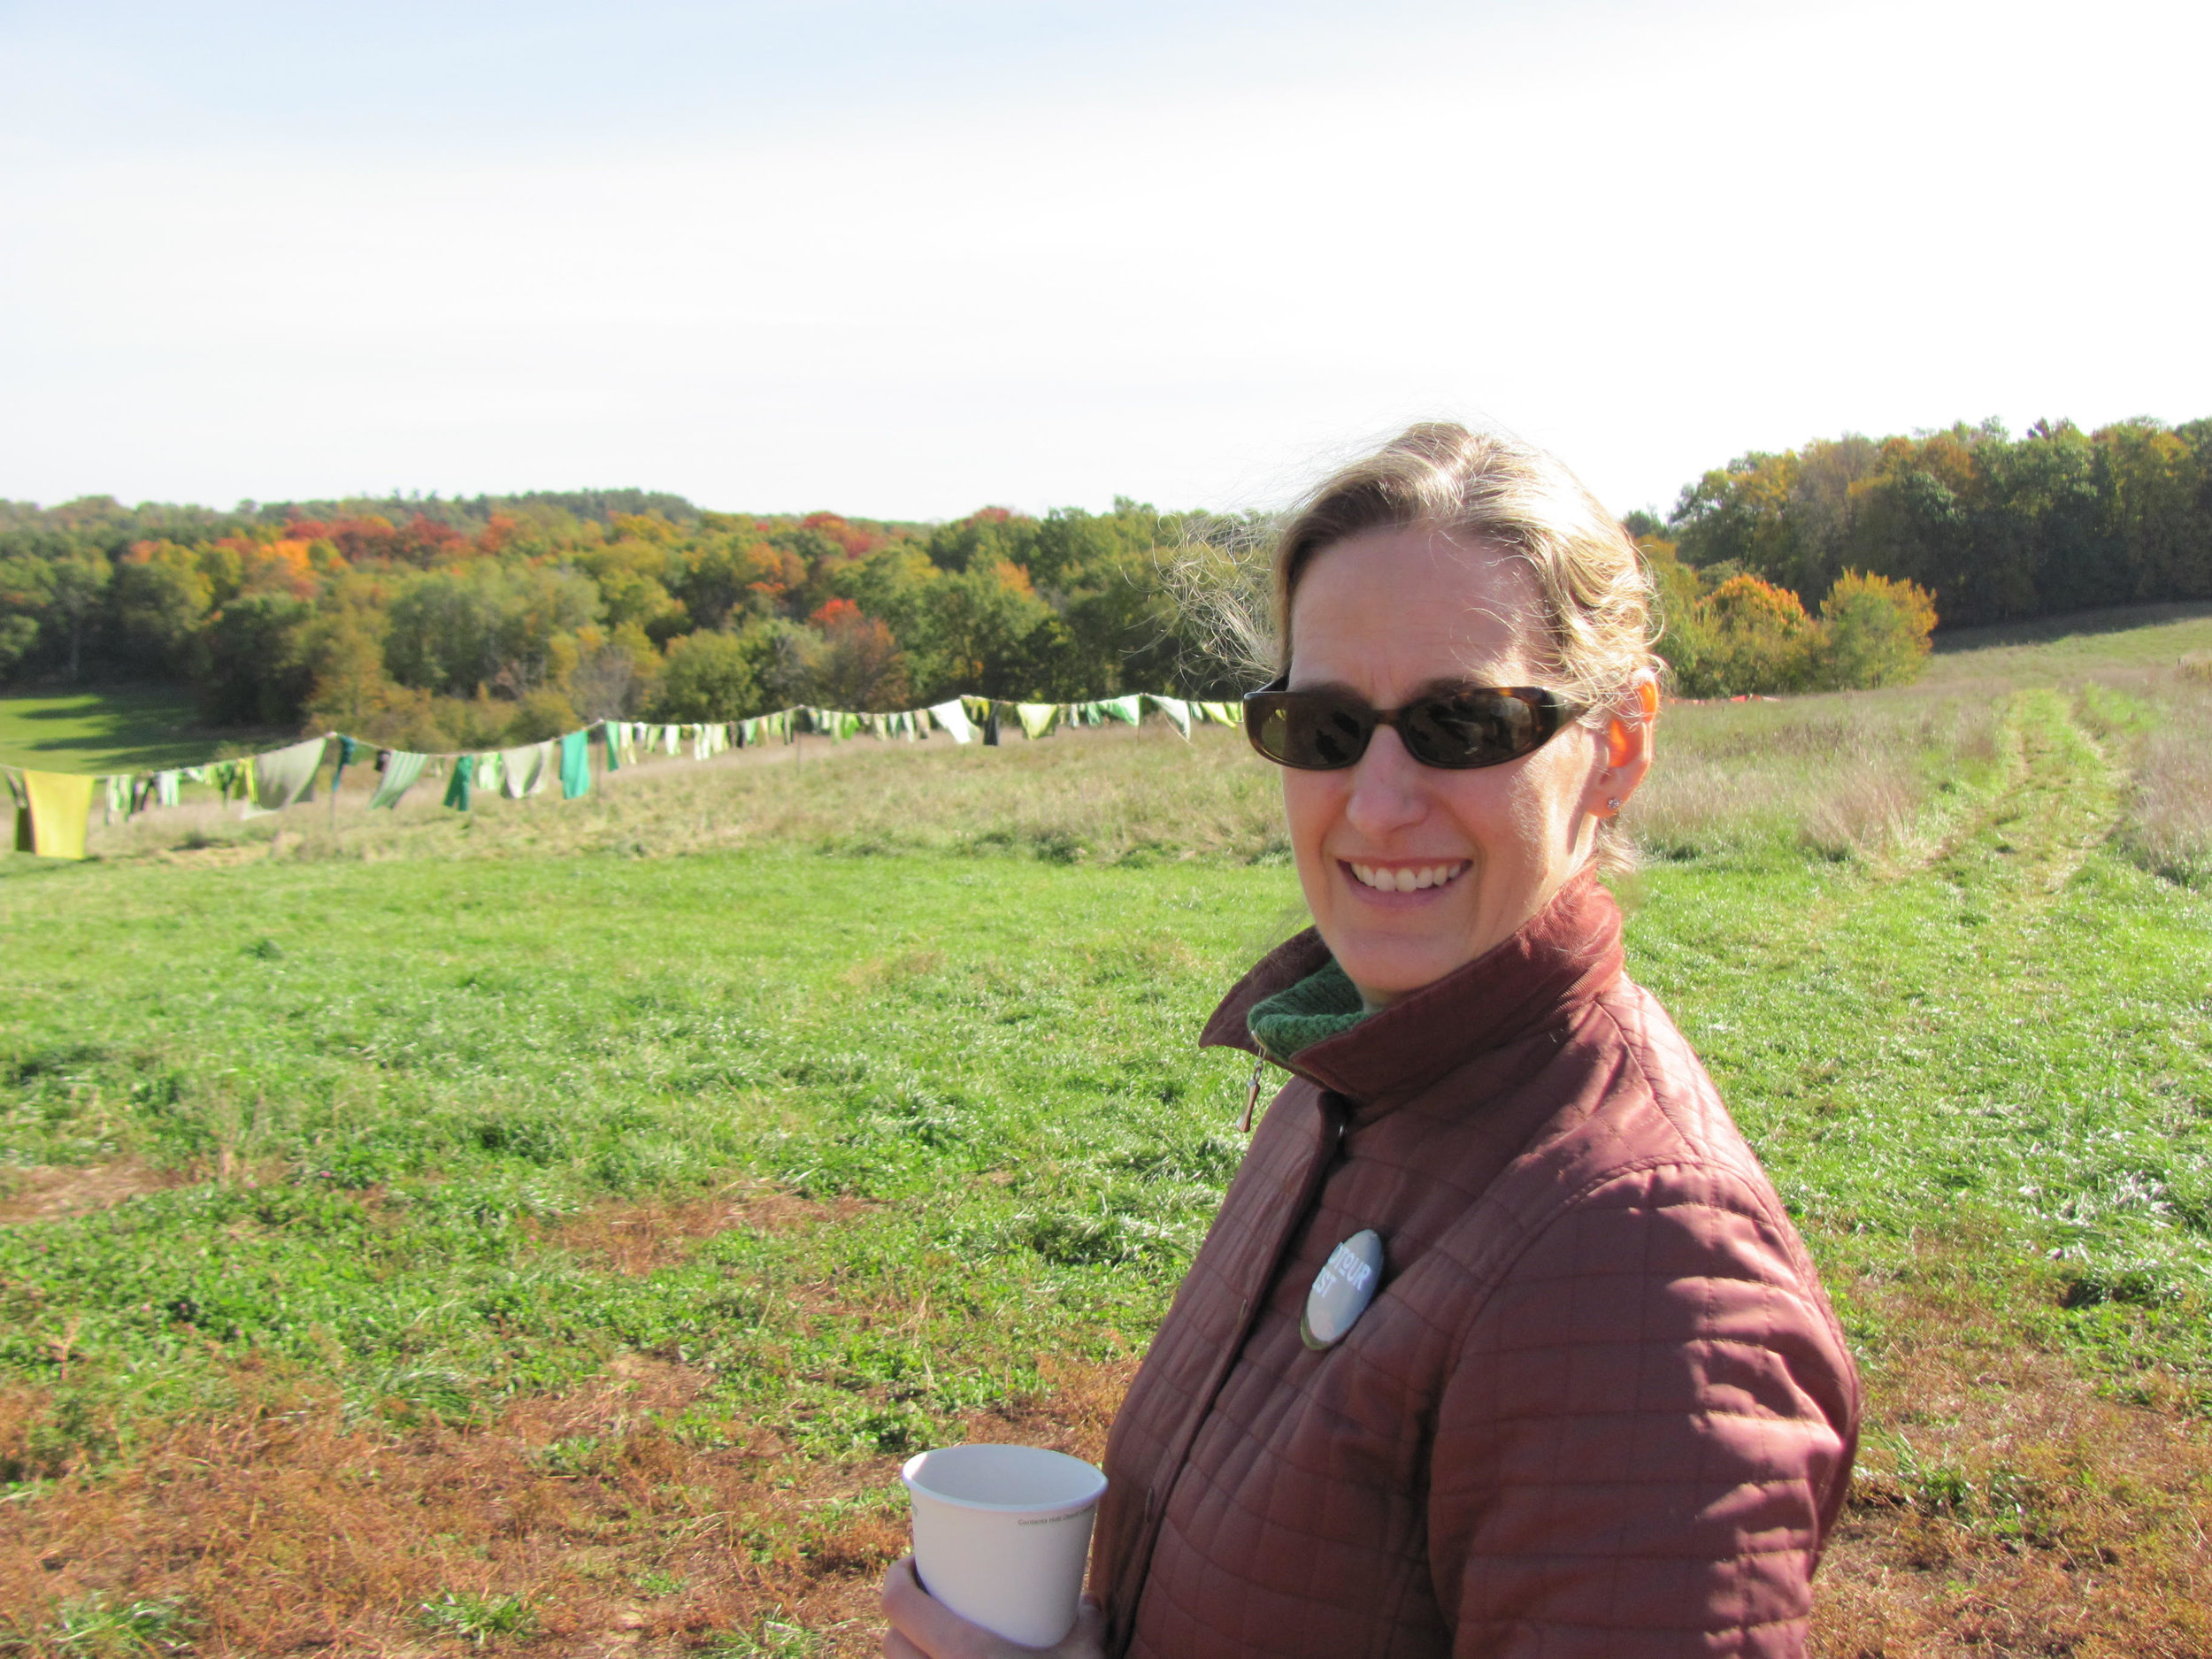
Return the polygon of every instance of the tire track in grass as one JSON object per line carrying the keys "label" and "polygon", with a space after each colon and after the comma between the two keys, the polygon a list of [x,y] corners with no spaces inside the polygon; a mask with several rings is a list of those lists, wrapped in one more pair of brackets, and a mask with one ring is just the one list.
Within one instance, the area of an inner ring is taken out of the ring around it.
{"label": "tire track in grass", "polygon": [[2203,1132],[2156,1110],[2145,1080],[2177,1068],[2187,1037],[2128,1003],[2171,1006],[2175,958],[2134,946],[2137,921],[2160,897],[2096,853],[2119,819],[2124,780],[2056,690],[2016,694],[2002,713],[2009,764],[2001,787],[1924,866],[1826,885],[1758,954],[1779,982],[1756,1015],[1790,1028],[1759,1052],[1720,1053],[1717,1065],[1821,1258],[1863,1361],[1870,1405],[1857,1487],[1821,1586],[1816,1652],[1842,1655],[1983,1652],[2203,1654],[2211,1578],[2212,1453],[2178,1378],[2212,1359],[2186,1292],[2130,1294],[2131,1279],[2183,1284],[2208,1264],[2204,1241],[2159,1212],[2174,1157],[2206,1164]]}
{"label": "tire track in grass", "polygon": [[1868,869],[1781,851],[1654,871],[1631,935],[1633,972],[1660,995],[1697,1046],[1809,1239],[1859,1355],[1869,1398],[1859,1483],[1817,1589],[1815,1652],[1853,1658],[1971,1653],[2212,1654],[2211,1338],[2202,1286],[2212,1280],[2212,1018],[2206,981],[2212,906],[2101,850],[2122,812],[2122,779],[2059,691],[2032,688],[2002,705],[2001,778],[1918,863]]}

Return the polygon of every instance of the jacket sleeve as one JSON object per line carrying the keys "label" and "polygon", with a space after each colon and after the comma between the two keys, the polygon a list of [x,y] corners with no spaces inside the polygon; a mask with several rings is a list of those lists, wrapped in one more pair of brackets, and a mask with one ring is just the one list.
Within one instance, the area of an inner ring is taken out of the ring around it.
{"label": "jacket sleeve", "polygon": [[1571,1204],[1532,1239],[1471,1317],[1440,1402],[1430,1466],[1431,1572],[1461,1659],[1643,1659],[1690,1655],[1800,1655],[1805,1651],[1812,1574],[1842,1495],[1857,1432],[1856,1376],[1801,1248],[1743,1184],[1724,1171],[1677,1166],[1618,1174]]}

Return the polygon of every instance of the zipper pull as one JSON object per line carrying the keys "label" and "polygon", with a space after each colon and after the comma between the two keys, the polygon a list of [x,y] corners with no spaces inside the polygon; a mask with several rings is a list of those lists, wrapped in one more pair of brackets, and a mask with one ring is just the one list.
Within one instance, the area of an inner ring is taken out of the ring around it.
{"label": "zipper pull", "polygon": [[1238,1126],[1240,1133],[1252,1132],[1256,1106],[1260,1094],[1266,1057],[1263,1055],[1256,1058],[1247,1096]]}

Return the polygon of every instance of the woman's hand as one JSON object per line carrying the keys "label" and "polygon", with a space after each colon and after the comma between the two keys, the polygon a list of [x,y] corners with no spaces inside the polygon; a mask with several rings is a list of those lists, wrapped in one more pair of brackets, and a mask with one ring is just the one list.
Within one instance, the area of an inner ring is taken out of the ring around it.
{"label": "woman's hand", "polygon": [[885,1635],[883,1652],[887,1659],[1018,1659],[1045,1653],[1057,1659],[1102,1659],[1103,1614],[1095,1602],[1084,1600],[1073,1631],[1053,1648],[1040,1649],[1019,1646],[959,1617],[927,1594],[915,1575],[911,1555],[896,1561],[887,1571],[882,1592],[882,1608],[892,1626]]}

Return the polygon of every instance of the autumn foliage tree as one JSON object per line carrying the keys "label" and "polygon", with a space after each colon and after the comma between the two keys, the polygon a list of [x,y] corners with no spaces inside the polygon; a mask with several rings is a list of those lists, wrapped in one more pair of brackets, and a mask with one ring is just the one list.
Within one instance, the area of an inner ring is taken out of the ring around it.
{"label": "autumn foliage tree", "polygon": [[1830,589],[1816,617],[1809,613],[1797,593],[1747,573],[1730,574],[1708,591],[1699,591],[1694,570],[1668,564],[1672,550],[1663,542],[1646,542],[1646,556],[1668,600],[1666,625],[1660,644],[1677,693],[1696,698],[1868,687],[1903,682],[1916,675],[1929,650],[1937,616],[1929,593],[1911,583],[1847,571]]}
{"label": "autumn foliage tree", "polygon": [[[1104,513],[1065,508],[1036,517],[994,506],[937,525],[700,511],[677,495],[598,489],[442,502],[438,497],[241,506],[231,511],[88,497],[45,510],[0,502],[0,683],[153,677],[192,685],[211,718],[284,729],[310,722],[415,748],[450,749],[538,738],[606,718],[731,718],[802,702],[866,710],[935,702],[957,694],[1064,701],[1151,689],[1224,698],[1248,687],[1164,576],[1171,556],[1238,541],[1263,526],[1118,500]],[[1847,437],[1740,457],[1689,485],[1666,521],[1639,514],[1633,526],[1659,588],[1675,686],[1695,695],[1888,684],[1917,672],[1936,619],[1964,624],[2145,600],[2212,598],[2212,424],[2139,420],[2085,432],[2061,421],[2014,438],[1992,423],[1905,437]]]}

